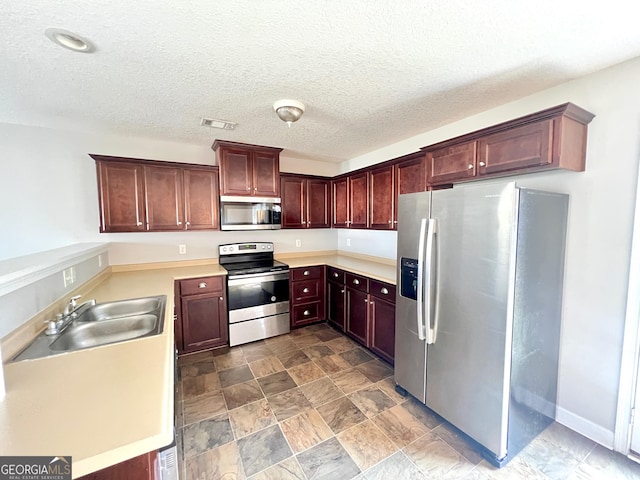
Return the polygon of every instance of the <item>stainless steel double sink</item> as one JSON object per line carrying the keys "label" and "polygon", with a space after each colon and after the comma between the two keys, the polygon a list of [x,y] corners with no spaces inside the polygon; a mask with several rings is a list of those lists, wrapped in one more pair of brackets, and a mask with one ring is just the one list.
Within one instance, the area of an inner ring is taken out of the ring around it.
{"label": "stainless steel double sink", "polygon": [[76,315],[60,333],[55,335],[47,335],[43,332],[28,346],[11,361],[17,361],[38,358],[104,345],[160,334],[163,330],[166,301],[166,296],[162,295],[96,304],[80,308],[76,311]]}

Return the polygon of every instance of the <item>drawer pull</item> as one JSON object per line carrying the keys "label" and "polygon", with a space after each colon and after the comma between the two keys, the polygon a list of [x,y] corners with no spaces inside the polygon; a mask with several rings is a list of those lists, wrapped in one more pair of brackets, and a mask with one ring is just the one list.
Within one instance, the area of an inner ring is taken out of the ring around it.
{"label": "drawer pull", "polygon": [[353,282],[353,284],[358,285],[360,284],[360,281],[358,279],[354,279]]}
{"label": "drawer pull", "polygon": [[198,284],[198,288],[203,289],[201,288],[205,288],[207,287],[207,283],[205,282],[201,282]]}
{"label": "drawer pull", "polygon": [[382,287],[381,289],[381,293],[386,295],[390,293],[389,292],[387,288],[386,287]]}
{"label": "drawer pull", "polygon": [[309,293],[309,290],[306,286],[303,290],[303,293]]}
{"label": "drawer pull", "polygon": [[309,310],[305,310],[303,313],[304,316],[309,316],[311,312]]}
{"label": "drawer pull", "polygon": [[333,273],[334,278],[338,278],[339,276],[340,275],[336,272]]}
{"label": "drawer pull", "polygon": [[310,275],[310,272],[307,270],[306,269],[303,273],[304,276],[306,276]]}

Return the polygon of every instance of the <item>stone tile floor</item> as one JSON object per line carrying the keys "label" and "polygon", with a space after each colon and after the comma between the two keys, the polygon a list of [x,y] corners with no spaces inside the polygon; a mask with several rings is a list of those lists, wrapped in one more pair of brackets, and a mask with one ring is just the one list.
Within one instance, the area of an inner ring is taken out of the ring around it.
{"label": "stone tile floor", "polygon": [[599,479],[640,479],[640,465],[589,440],[557,423],[553,424],[505,467],[499,470],[492,467],[445,422],[413,399],[395,393],[392,368],[335,330],[321,324],[293,331],[289,334],[237,347],[199,353],[180,358],[177,399],[180,478],[184,480],[212,480],[361,479],[370,480],[467,479],[471,480],[516,479],[586,480]]}

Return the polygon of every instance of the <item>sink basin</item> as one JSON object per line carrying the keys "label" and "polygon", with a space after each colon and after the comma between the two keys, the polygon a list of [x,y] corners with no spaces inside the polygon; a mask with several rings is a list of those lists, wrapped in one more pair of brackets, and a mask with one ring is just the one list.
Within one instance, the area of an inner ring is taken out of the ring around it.
{"label": "sink basin", "polygon": [[157,314],[158,310],[163,306],[161,303],[163,301],[162,297],[148,297],[98,304],[84,311],[79,317],[74,320],[74,323],[102,321],[109,319],[152,313]]}
{"label": "sink basin", "polygon": [[145,337],[162,333],[164,324],[166,296],[154,296],[124,300],[84,306],[77,310],[77,316],[59,334],[48,336],[43,332],[24,350],[11,361],[17,361],[38,358]]}
{"label": "sink basin", "polygon": [[147,314],[141,314],[124,317],[107,319],[90,323],[75,323],[67,328],[57,339],[50,344],[50,349],[54,351],[70,351],[118,342],[146,336],[158,329],[159,322],[157,315]]}

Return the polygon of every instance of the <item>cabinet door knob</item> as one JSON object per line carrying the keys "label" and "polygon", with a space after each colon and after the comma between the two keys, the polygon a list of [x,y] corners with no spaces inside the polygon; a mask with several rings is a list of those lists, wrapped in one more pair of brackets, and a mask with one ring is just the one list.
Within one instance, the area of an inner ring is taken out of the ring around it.
{"label": "cabinet door knob", "polygon": [[183,222],[179,221],[178,220],[177,225],[182,225],[182,223]]}
{"label": "cabinet door knob", "polygon": [[308,316],[310,315],[310,311],[309,310],[305,310],[303,313],[304,316]]}
{"label": "cabinet door knob", "polygon": [[257,187],[254,187],[254,191],[257,191]]}
{"label": "cabinet door knob", "polygon": [[303,225],[305,225],[306,222],[304,220],[300,223]]}
{"label": "cabinet door knob", "polygon": [[361,282],[357,279],[354,279],[353,282],[355,285],[359,285],[360,283]]}
{"label": "cabinet door knob", "polygon": [[336,279],[339,275],[337,272],[334,272],[333,275]]}
{"label": "cabinet door knob", "polygon": [[473,164],[468,164],[468,168],[469,170],[473,169]]}
{"label": "cabinet door knob", "polygon": [[389,292],[387,288],[385,287],[384,286],[381,290],[381,293],[387,295]]}
{"label": "cabinet door knob", "polygon": [[372,301],[369,302],[371,306],[372,305],[375,303]]}
{"label": "cabinet door knob", "polygon": [[224,297],[220,296],[222,297],[219,297],[220,301],[224,301]]}
{"label": "cabinet door knob", "polygon": [[395,219],[393,223],[396,224],[399,222],[396,220]]}
{"label": "cabinet door knob", "polygon": [[388,223],[390,224],[393,222],[390,220],[388,220]]}
{"label": "cabinet door knob", "polygon": [[201,282],[198,284],[198,288],[205,288],[207,287],[207,283],[205,282]]}
{"label": "cabinet door knob", "polygon": [[303,293],[309,293],[309,290],[306,286],[303,290]]}
{"label": "cabinet door knob", "polygon": [[341,291],[340,289],[340,293],[345,293],[345,291],[343,288]]}
{"label": "cabinet door knob", "polygon": [[368,299],[364,299],[364,302],[367,303],[370,301]]}
{"label": "cabinet door knob", "polygon": [[306,270],[303,272],[304,277],[305,276],[311,275],[310,274],[310,272]]}
{"label": "cabinet door knob", "polygon": [[186,222],[186,225],[189,226],[190,224],[190,222]]}
{"label": "cabinet door knob", "polygon": [[142,226],[144,224],[141,222],[137,222],[138,227],[139,226]]}
{"label": "cabinet door knob", "polygon": [[249,187],[247,187],[246,190],[249,191],[252,189]]}
{"label": "cabinet door knob", "polygon": [[481,162],[483,161],[479,162],[479,166],[484,167],[486,165],[485,162]]}

